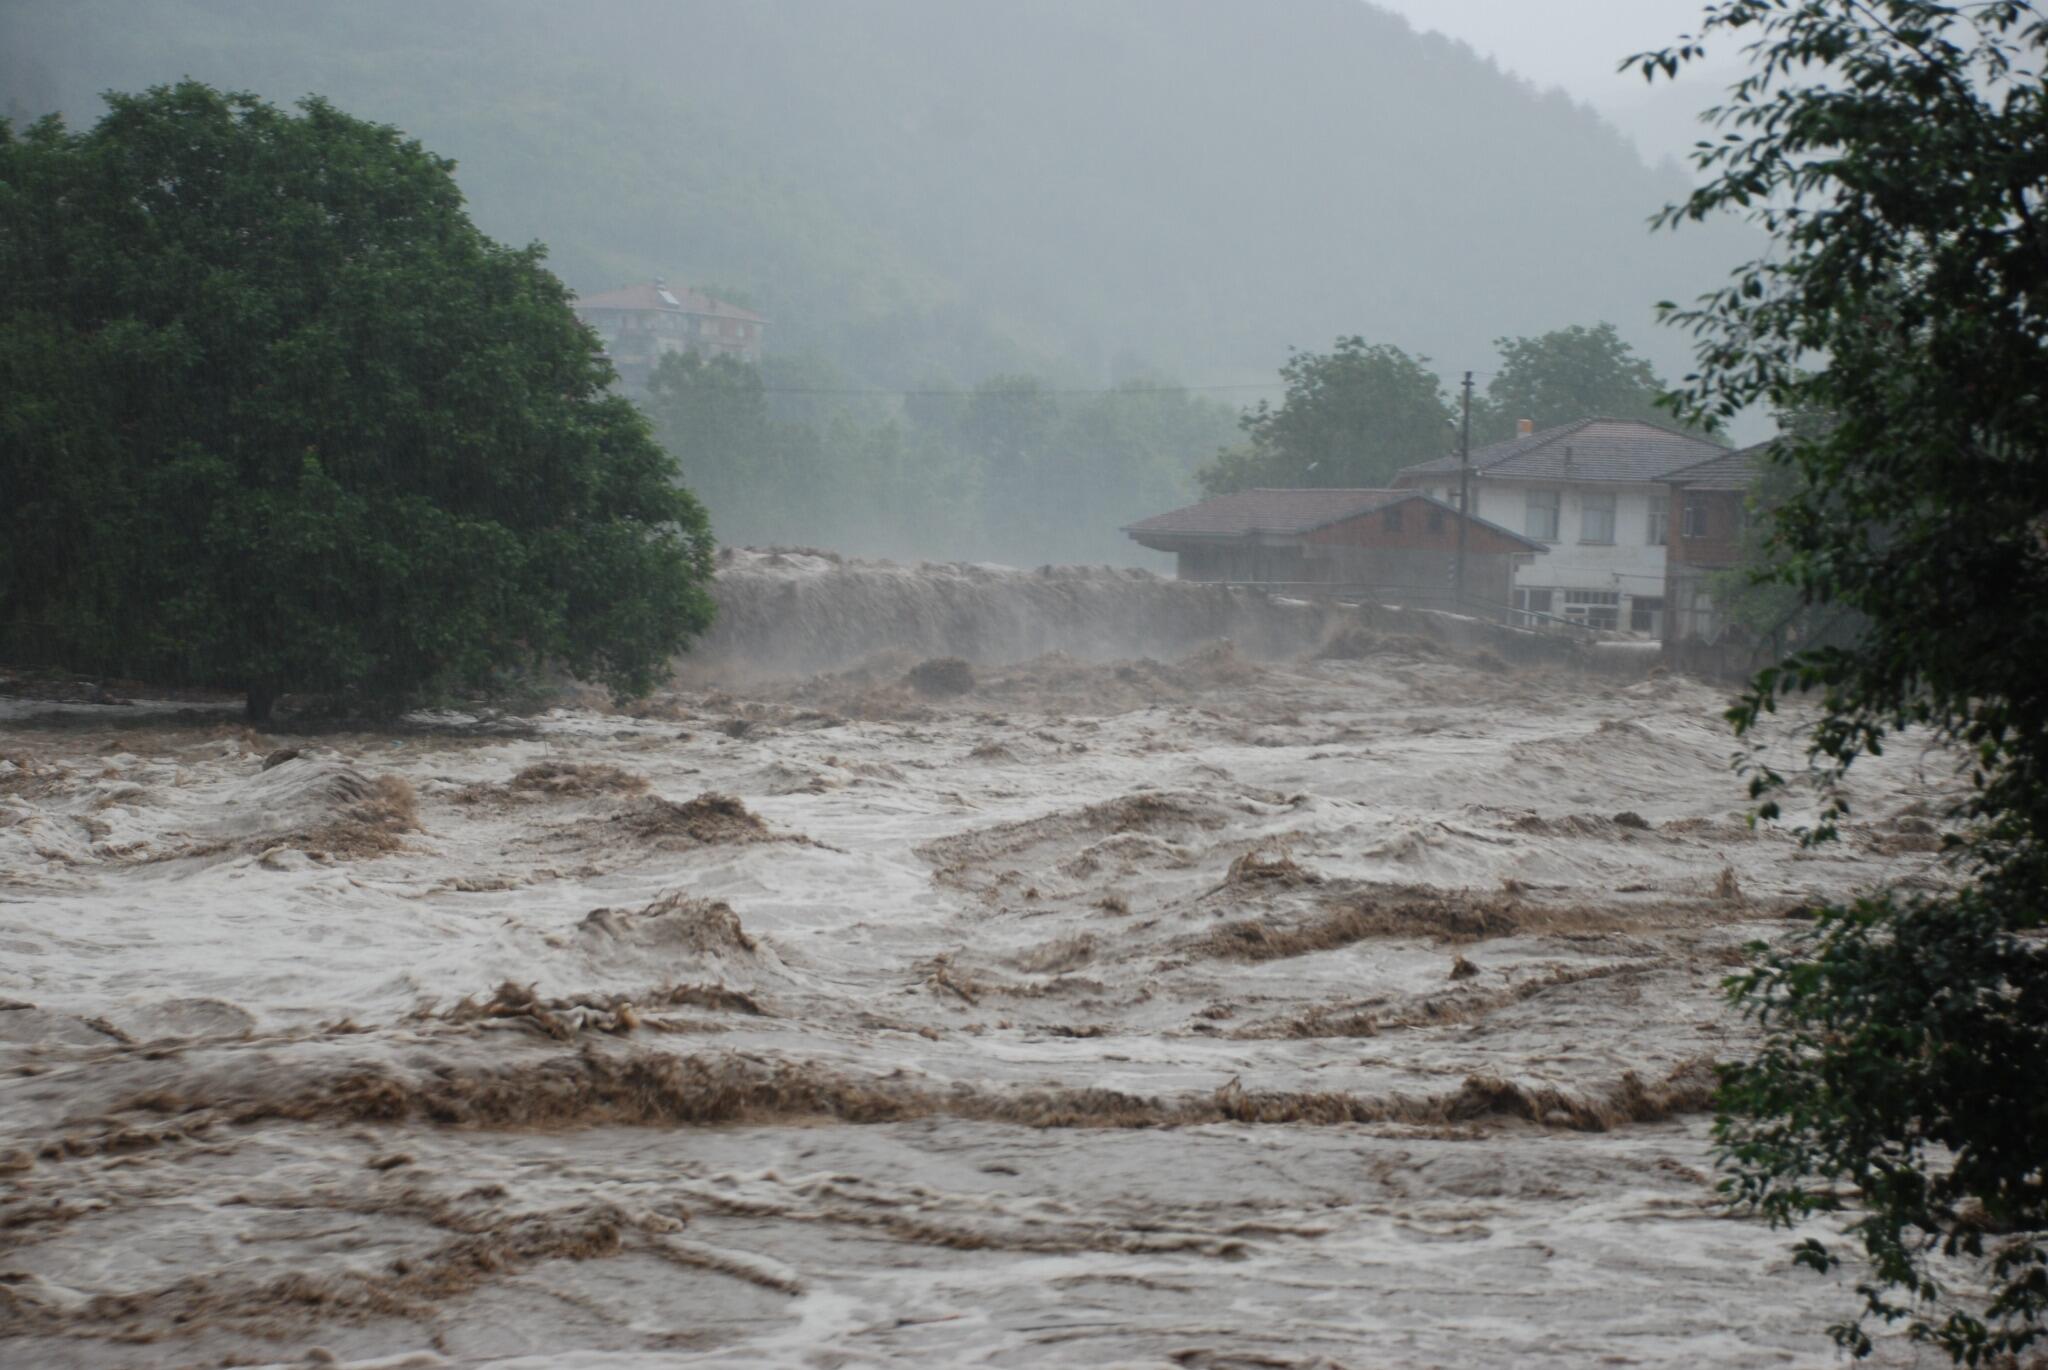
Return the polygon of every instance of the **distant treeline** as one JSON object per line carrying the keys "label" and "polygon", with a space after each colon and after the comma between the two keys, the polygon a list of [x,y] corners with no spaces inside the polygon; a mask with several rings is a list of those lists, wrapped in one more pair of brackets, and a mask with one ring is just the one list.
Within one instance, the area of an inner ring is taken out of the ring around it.
{"label": "distant treeline", "polygon": [[[859,389],[826,360],[771,355],[756,367],[729,357],[668,356],[641,401],[689,488],[708,506],[720,541],[737,544],[804,544],[877,555],[1009,562],[1144,564],[1152,560],[1119,532],[1121,526],[1201,496],[1254,486],[1385,486],[1400,467],[1454,450],[1463,413],[1452,389],[1421,357],[1351,335],[1324,353],[1295,352],[1278,372],[1285,398],[1237,410],[1213,396],[1142,378],[1105,391],[1062,390],[1033,375],[999,375],[966,390],[940,381],[904,394]],[[1544,427],[1595,415],[1667,421],[1661,380],[1608,323],[1495,341],[1502,360],[1473,395],[1473,447],[1511,437],[1520,418]]]}
{"label": "distant treeline", "polygon": [[817,358],[767,358],[758,368],[732,358],[665,357],[642,400],[660,441],[678,459],[686,485],[710,508],[719,540],[729,544],[809,544],[872,555],[1036,563],[1133,562],[1136,549],[1117,531],[1122,525],[1192,498],[1196,469],[1236,436],[1237,415],[1229,405],[1155,380],[1134,380],[1104,392],[1064,392],[1033,376],[997,376],[967,390],[940,383],[903,395],[852,391],[841,372]]}
{"label": "distant treeline", "polygon": [[1359,0],[965,3],[954,0],[870,0],[857,4],[736,4],[726,0],[614,0],[587,6],[536,0],[150,0],[8,0],[0,5],[0,112],[22,121],[59,109],[79,128],[99,118],[99,93],[194,78],[287,104],[314,92],[361,117],[394,124],[458,165],[457,178],[479,228],[506,243],[546,242],[552,270],[584,294],[663,274],[733,296],[769,317],[771,348],[826,357],[861,385],[906,388],[941,374],[966,387],[992,375],[1034,374],[1065,388],[1102,387],[1142,373],[1213,384],[1252,380],[1298,345],[1361,330],[1457,366],[1476,364],[1488,338],[1606,317],[1668,372],[1690,356],[1683,335],[1654,327],[1654,300],[1693,298],[1761,246],[1742,229],[1650,234],[1646,219],[1691,187],[1677,169],[1646,167],[1623,135],[1559,92],[1542,93],[1471,52]]}

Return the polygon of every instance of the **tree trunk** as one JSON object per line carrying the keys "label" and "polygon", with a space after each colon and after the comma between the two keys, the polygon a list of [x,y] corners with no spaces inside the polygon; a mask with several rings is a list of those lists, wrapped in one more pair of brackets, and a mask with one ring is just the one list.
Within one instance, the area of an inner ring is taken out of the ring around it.
{"label": "tree trunk", "polygon": [[277,694],[274,687],[267,685],[252,685],[247,688],[246,696],[245,715],[248,722],[260,724],[270,721]]}

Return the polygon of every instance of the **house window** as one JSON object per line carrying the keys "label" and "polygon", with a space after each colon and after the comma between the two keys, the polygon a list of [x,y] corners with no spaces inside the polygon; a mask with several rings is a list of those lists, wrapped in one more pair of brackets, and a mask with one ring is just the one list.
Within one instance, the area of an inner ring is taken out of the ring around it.
{"label": "house window", "polygon": [[1669,506],[1661,501],[1652,505],[1649,514],[1649,528],[1647,546],[1665,546],[1668,541]]}
{"label": "house window", "polygon": [[1706,499],[1698,497],[1687,497],[1684,502],[1682,531],[1685,538],[1702,538],[1707,536],[1708,522],[1708,509]]}
{"label": "house window", "polygon": [[1558,491],[1531,490],[1527,495],[1525,530],[1527,536],[1541,541],[1552,542],[1558,541],[1560,496]]}
{"label": "house window", "polygon": [[1612,492],[1585,494],[1582,498],[1581,543],[1610,544],[1614,542],[1616,498]]}
{"label": "house window", "polygon": [[1630,627],[1632,631],[1653,636],[1660,634],[1664,603],[1661,597],[1632,596],[1630,602]]}
{"label": "house window", "polygon": [[1550,621],[1553,603],[1553,590],[1549,588],[1519,588],[1514,591],[1515,622],[1518,626],[1539,627]]}
{"label": "house window", "polygon": [[1390,532],[1400,531],[1402,527],[1402,505],[1393,505],[1384,509],[1382,513],[1383,529]]}
{"label": "house window", "polygon": [[1566,589],[1564,593],[1563,615],[1567,620],[1593,629],[1614,630],[1619,626],[1619,592]]}
{"label": "house window", "polygon": [[1715,623],[1714,607],[1711,598],[1703,587],[1695,586],[1691,588],[1689,611],[1684,636],[1701,642],[1710,643],[1715,641],[1718,635]]}
{"label": "house window", "polygon": [[1427,510],[1426,522],[1428,531],[1435,533],[1443,532],[1445,525],[1445,509],[1432,505]]}

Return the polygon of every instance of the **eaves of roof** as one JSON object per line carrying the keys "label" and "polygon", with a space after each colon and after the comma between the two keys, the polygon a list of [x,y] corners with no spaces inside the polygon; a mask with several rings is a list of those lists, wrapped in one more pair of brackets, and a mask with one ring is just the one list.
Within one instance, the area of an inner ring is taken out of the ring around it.
{"label": "eaves of roof", "polygon": [[1695,464],[1677,469],[1660,478],[1661,483],[1693,489],[1745,489],[1755,482],[1762,457],[1777,440],[1772,439],[1738,450],[1724,453]]}
{"label": "eaves of roof", "polygon": [[[1259,537],[1299,537],[1396,504],[1420,501],[1460,517],[1457,507],[1418,490],[1260,491],[1236,492],[1240,495],[1283,494],[1293,496],[1337,494],[1381,498],[1348,500],[1328,512],[1292,520],[1259,523],[1255,512],[1248,512],[1241,526],[1202,526],[1184,517],[1234,497],[1221,496],[1128,525],[1119,530],[1138,540],[1153,538],[1178,541],[1222,542]],[[1467,517],[1472,526],[1483,528],[1538,553],[1547,552],[1548,545],[1475,515]],[[1180,516],[1181,523],[1168,522]]]}
{"label": "eaves of roof", "polygon": [[[1475,478],[1536,480],[1562,483],[1651,484],[1673,469],[1725,454],[1723,448],[1703,438],[1645,420],[1592,417],[1491,445],[1471,454],[1471,471]],[[1457,476],[1462,468],[1458,457],[1442,457],[1401,469],[1396,480]]]}

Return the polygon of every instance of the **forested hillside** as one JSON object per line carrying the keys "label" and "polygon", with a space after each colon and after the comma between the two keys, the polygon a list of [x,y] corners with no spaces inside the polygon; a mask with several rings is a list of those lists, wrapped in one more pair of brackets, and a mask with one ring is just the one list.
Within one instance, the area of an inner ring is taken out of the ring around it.
{"label": "forested hillside", "polygon": [[1719,279],[1742,245],[1710,234],[1651,235],[1644,220],[1682,187],[1584,109],[1532,90],[1458,47],[1355,0],[966,3],[950,0],[770,5],[704,0],[620,0],[573,6],[532,1],[298,0],[12,0],[0,13],[0,107],[17,119],[60,107],[75,124],[97,117],[96,92],[192,77],[286,101],[315,90],[360,116],[394,122],[458,162],[478,224],[502,240],[547,242],[556,271],[583,290],[661,274],[732,291],[773,318],[772,351],[815,354],[855,385],[898,389],[1023,371],[1084,387],[1155,374],[1203,385],[1270,381],[1287,351],[1354,332],[1430,356],[1443,371],[1492,365],[1491,339],[1609,318],[1668,375],[1683,371],[1684,343],[1651,323],[1656,299],[1689,296]]}

